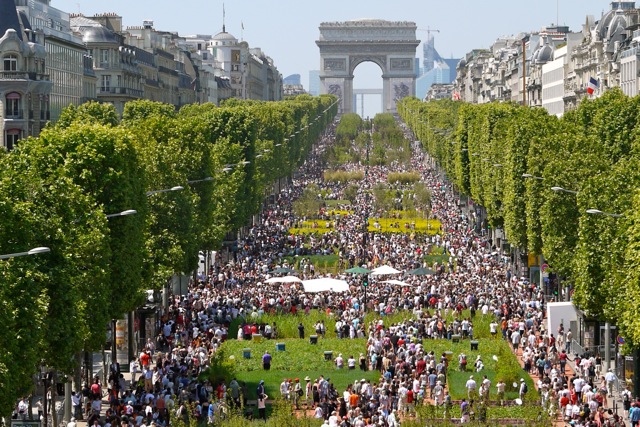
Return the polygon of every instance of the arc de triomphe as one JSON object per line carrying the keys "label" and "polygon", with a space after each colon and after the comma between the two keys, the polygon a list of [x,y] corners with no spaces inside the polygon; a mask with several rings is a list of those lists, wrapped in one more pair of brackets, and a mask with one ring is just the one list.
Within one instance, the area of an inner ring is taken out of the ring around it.
{"label": "arc de triomphe", "polygon": [[407,96],[415,96],[415,65],[416,49],[420,42],[416,37],[416,24],[412,22],[394,22],[382,20],[366,20],[320,23],[320,36],[316,43],[320,50],[320,93],[325,94],[335,94],[341,99],[339,113],[353,112],[353,81],[355,68],[362,62],[373,62],[381,68],[383,81],[383,112],[396,113],[396,101]]}

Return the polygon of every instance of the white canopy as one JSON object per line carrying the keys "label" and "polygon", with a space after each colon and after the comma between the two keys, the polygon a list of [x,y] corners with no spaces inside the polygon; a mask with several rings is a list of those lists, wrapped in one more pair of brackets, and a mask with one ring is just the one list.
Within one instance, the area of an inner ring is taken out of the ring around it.
{"label": "white canopy", "polygon": [[304,288],[305,292],[309,292],[311,293],[327,291],[340,292],[345,292],[349,290],[349,284],[344,280],[340,280],[332,278],[326,277],[325,278],[321,278],[302,281]]}
{"label": "white canopy", "polygon": [[411,286],[410,284],[397,280],[388,280],[381,282],[383,283],[392,284],[402,286]]}
{"label": "white canopy", "polygon": [[371,275],[385,275],[398,274],[402,272],[396,269],[392,267],[387,265],[383,265],[372,270]]}
{"label": "white canopy", "polygon": [[300,283],[303,281],[297,277],[293,276],[285,276],[283,277],[273,277],[266,280],[265,279],[265,283]]}

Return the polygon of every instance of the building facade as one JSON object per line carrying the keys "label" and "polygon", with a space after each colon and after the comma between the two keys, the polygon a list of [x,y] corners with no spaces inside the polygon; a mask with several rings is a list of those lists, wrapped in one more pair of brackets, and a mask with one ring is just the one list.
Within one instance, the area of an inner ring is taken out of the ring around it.
{"label": "building facade", "polygon": [[488,51],[472,50],[457,65],[454,95],[467,102],[478,103],[497,101],[510,101],[534,107],[543,107],[551,114],[561,116],[564,112],[577,108],[582,100],[588,97],[597,97],[610,88],[619,87],[628,96],[638,96],[638,62],[640,58],[640,9],[636,8],[635,1],[611,1],[610,8],[597,20],[588,15],[580,32],[571,32],[564,26],[552,26],[535,33],[523,33],[511,38],[499,38]]}
{"label": "building facade", "polygon": [[46,71],[52,83],[52,87],[49,96],[49,110],[43,112],[46,119],[57,120],[63,109],[70,105],[80,105],[84,99],[92,95],[83,91],[86,87],[82,84],[84,72],[84,58],[87,53],[81,38],[73,34],[70,27],[70,14],[50,6],[50,0],[15,0],[16,9],[23,20],[28,21],[30,26],[29,30],[43,35],[43,39],[46,55]]}
{"label": "building facade", "polygon": [[45,49],[44,36],[42,32],[33,31],[26,15],[17,11],[13,0],[0,0],[0,56],[2,60],[2,70],[0,74],[0,143],[5,149],[10,150],[22,139],[31,136],[37,136],[48,121],[50,96],[52,88],[52,84],[49,76],[46,71],[47,67],[47,53]]}

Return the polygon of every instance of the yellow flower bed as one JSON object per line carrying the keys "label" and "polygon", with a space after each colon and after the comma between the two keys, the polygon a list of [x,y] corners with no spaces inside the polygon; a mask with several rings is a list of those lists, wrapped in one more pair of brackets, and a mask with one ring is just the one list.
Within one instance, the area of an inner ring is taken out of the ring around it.
{"label": "yellow flower bed", "polygon": [[[369,218],[368,223],[368,231],[376,232],[409,233],[413,232],[418,233],[425,233],[433,235],[441,233],[441,221],[434,219],[429,220],[420,218],[412,219],[380,218]],[[379,227],[373,226],[377,223]]]}

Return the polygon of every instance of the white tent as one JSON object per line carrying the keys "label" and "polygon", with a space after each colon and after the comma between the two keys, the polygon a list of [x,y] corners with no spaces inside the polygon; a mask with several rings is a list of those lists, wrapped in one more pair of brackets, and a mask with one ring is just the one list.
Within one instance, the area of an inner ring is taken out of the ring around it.
{"label": "white tent", "polygon": [[265,283],[300,283],[303,281],[297,277],[293,276],[285,276],[283,277],[273,277],[266,280],[265,279]]}
{"label": "white tent", "polygon": [[302,281],[304,288],[305,292],[309,292],[311,293],[327,291],[340,292],[345,292],[349,290],[349,284],[345,281],[332,278],[324,277],[326,278],[321,278]]}
{"label": "white tent", "polygon": [[383,265],[372,270],[371,275],[385,275],[398,274],[402,272],[396,269],[392,267],[387,265]]}
{"label": "white tent", "polygon": [[411,286],[410,284],[397,280],[388,280],[381,282],[383,283],[392,284],[402,286]]}

